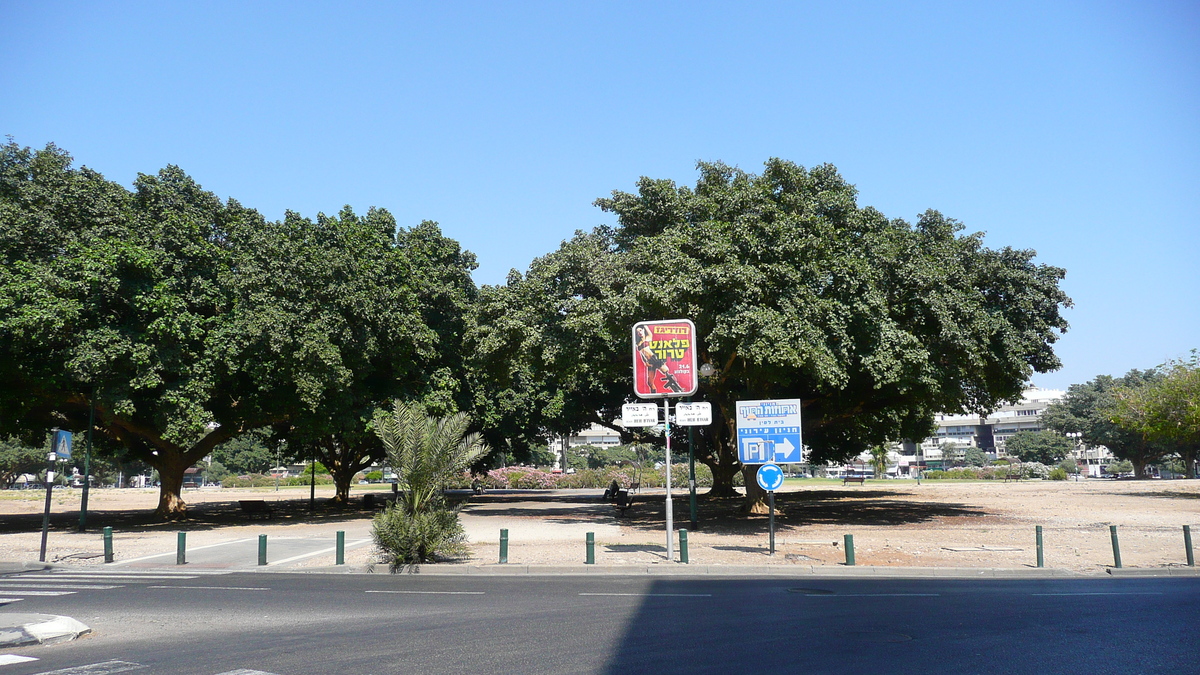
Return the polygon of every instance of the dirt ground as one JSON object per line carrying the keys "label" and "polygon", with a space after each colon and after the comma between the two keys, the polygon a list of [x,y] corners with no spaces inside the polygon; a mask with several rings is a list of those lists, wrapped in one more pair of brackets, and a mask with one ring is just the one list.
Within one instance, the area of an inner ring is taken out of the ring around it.
{"label": "dirt ground", "polygon": [[[1076,482],[1024,481],[1020,483],[875,481],[859,487],[814,481],[790,482],[776,497],[776,555],[769,555],[767,517],[739,515],[740,500],[698,500],[698,527],[690,528],[688,493],[674,493],[675,527],[689,529],[689,562],[710,565],[837,565],[845,562],[844,535],[853,534],[857,565],[929,567],[1030,567],[1036,563],[1035,526],[1043,526],[1046,567],[1098,574],[1114,563],[1109,526],[1118,525],[1123,566],[1143,568],[1185,564],[1182,525],[1200,526],[1200,481],[1112,481],[1095,479]],[[362,491],[355,489],[352,508],[329,508],[330,488],[317,489],[316,511],[309,512],[308,489],[191,490],[184,495],[192,516],[186,524],[159,524],[149,515],[158,500],[156,489],[91,490],[88,533],[77,532],[80,490],[55,490],[47,560],[85,565],[102,562],[101,526],[113,526],[118,561],[173,550],[175,531],[186,530],[190,547],[265,533],[271,536],[331,537],[334,530],[345,530],[349,542],[359,542],[346,553],[348,565],[366,565],[377,559],[369,540],[371,511],[360,508]],[[642,491],[630,512],[621,517],[596,489],[562,491],[492,491],[465,503],[461,516],[473,550],[469,564],[497,563],[499,529],[509,530],[509,564],[572,565],[584,563],[586,532],[595,532],[598,565],[667,564],[663,490]],[[44,492],[0,492],[0,562],[37,561]],[[238,499],[263,499],[274,503],[276,518],[248,521],[237,509]],[[332,555],[305,559],[295,567],[332,565]]]}

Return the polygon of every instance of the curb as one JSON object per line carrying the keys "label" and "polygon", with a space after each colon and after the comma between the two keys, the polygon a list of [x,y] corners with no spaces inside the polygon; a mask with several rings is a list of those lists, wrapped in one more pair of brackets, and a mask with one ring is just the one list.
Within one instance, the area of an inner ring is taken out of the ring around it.
{"label": "curb", "polygon": [[70,617],[40,614],[0,614],[0,647],[12,647],[36,644],[51,644],[73,640],[92,631],[88,626]]}
{"label": "curb", "polygon": [[[488,565],[416,565],[397,570],[396,575],[425,576],[657,576],[684,577],[795,577],[856,578],[868,577],[889,578],[986,578],[993,579],[1016,578],[1082,578],[1098,576],[1051,568],[944,568],[857,566],[737,566],[676,564],[625,566],[586,565],[572,566],[550,565],[492,564]],[[329,566],[283,570],[261,570],[260,573],[307,574],[390,574],[388,567],[382,564],[368,567]]]}
{"label": "curb", "polygon": [[1119,577],[1200,577],[1200,567],[1174,566],[1159,568],[1108,568],[1107,573],[1112,576]]}

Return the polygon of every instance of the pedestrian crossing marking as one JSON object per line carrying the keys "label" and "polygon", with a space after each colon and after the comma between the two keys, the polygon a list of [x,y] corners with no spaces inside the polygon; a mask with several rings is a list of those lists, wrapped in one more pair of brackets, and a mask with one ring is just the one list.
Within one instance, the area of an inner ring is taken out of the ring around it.
{"label": "pedestrian crossing marking", "polygon": [[10,654],[0,654],[0,665],[9,665],[18,663],[22,663],[39,660],[37,658],[33,657]]}
{"label": "pedestrian crossing marking", "polygon": [[25,584],[6,582],[0,582],[0,589],[48,589],[71,590],[106,590],[123,587],[116,585],[73,584],[30,583],[32,584]]}
{"label": "pedestrian crossing marking", "polygon": [[131,662],[113,660],[103,662],[38,673],[35,675],[107,675],[145,668],[149,666]]}
{"label": "pedestrian crossing marking", "polygon": [[47,597],[68,595],[77,593],[74,591],[60,591],[38,590],[26,590],[8,589],[9,592],[15,595],[30,596],[45,596]]}
{"label": "pedestrian crossing marking", "polygon": [[273,673],[269,673],[265,671],[246,669],[237,669],[217,674],[218,675],[274,675]]}

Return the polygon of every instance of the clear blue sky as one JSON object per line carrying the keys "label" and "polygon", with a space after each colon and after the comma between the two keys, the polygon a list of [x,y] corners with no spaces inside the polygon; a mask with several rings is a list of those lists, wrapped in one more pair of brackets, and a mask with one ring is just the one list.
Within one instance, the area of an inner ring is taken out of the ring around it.
{"label": "clear blue sky", "polygon": [[860,203],[907,220],[932,207],[987,235],[987,245],[1033,248],[1042,262],[1067,268],[1071,329],[1057,346],[1065,368],[1033,379],[1040,386],[1063,388],[1099,374],[1152,366],[1200,346],[1200,5],[1194,2],[835,3],[575,2],[515,3],[19,2],[0,0],[0,132],[27,146],[57,143],[83,163],[128,186],[138,174],[178,164],[206,188],[279,219],[286,208],[305,214],[386,206],[407,227],[429,218],[479,257],[478,283],[498,283],[578,230],[611,221],[590,203],[614,189],[630,190],[640,175],[693,183],[696,160],[721,160],[754,172],[772,155],[808,166],[832,162],[860,191]]}

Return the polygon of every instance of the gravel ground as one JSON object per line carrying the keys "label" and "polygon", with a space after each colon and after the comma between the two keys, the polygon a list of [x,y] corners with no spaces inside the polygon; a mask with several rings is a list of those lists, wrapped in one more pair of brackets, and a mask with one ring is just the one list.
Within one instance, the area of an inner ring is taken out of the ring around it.
{"label": "gravel ground", "polygon": [[[1200,525],[1200,481],[1128,481],[1088,480],[1078,482],[960,483],[888,480],[847,487],[824,481],[792,481],[777,496],[776,555],[768,555],[767,516],[741,516],[739,500],[699,500],[699,526],[689,533],[690,562],[709,565],[832,565],[845,562],[844,534],[853,534],[858,565],[941,567],[1025,567],[1035,565],[1035,525],[1043,525],[1046,566],[1087,573],[1100,573],[1113,562],[1109,525],[1118,525],[1124,567],[1158,567],[1186,562],[1181,525]],[[149,515],[157,500],[156,489],[92,490],[88,533],[77,533],[80,490],[55,490],[47,560],[80,565],[101,564],[102,545],[98,527],[112,525],[118,561],[174,550],[174,532],[186,529],[190,547],[258,535],[327,538],[344,529],[349,543],[370,539],[370,513],[357,508],[333,509],[324,505],[332,490],[317,489],[317,511],[308,512],[308,489],[204,490],[185,493],[193,517],[185,525],[156,523]],[[496,563],[500,528],[510,531],[509,563],[571,565],[584,563],[586,532],[595,533],[597,564],[613,566],[667,564],[663,490],[645,490],[623,518],[593,490],[556,491],[494,491],[472,499],[463,507],[462,520],[472,545],[471,565]],[[0,492],[0,562],[24,562],[37,560],[44,493]],[[273,501],[276,519],[248,521],[236,510],[239,498]],[[347,565],[369,565],[378,557],[369,543],[347,549]],[[688,495],[674,494],[675,526],[689,528]],[[332,565],[331,554],[302,560],[295,567]]]}

